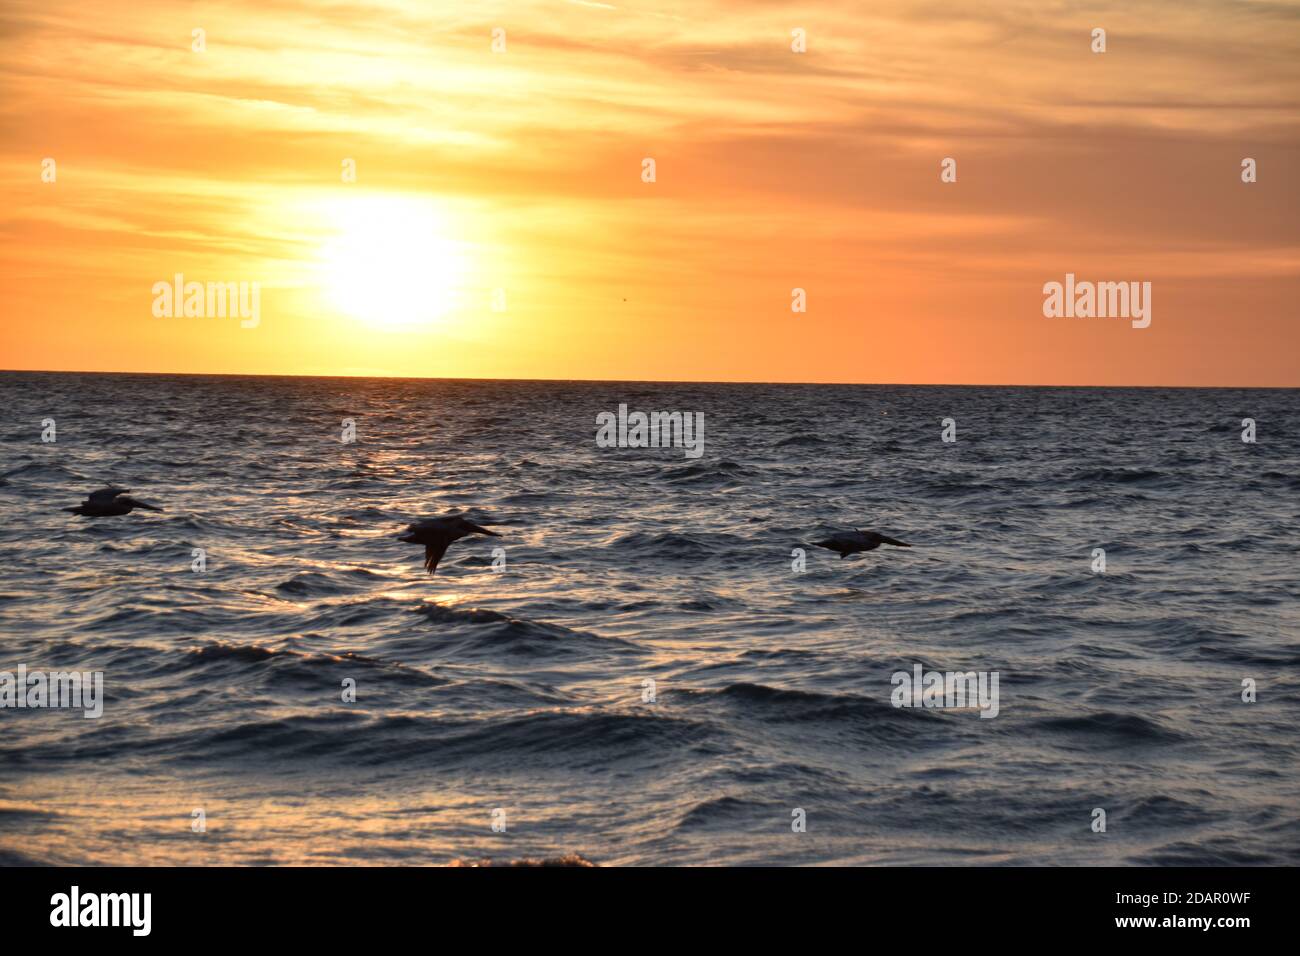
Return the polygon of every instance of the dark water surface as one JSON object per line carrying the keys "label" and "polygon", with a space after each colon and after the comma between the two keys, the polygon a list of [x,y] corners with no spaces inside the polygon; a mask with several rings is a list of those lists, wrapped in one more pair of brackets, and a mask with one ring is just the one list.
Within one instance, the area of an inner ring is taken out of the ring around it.
{"label": "dark water surface", "polygon": [[[107,700],[99,721],[69,710],[0,710],[0,861],[53,863],[423,863],[580,853],[599,863],[1005,863],[1263,864],[1300,863],[1300,391],[556,383],[1,373],[0,386],[0,668],[103,670]],[[1000,714],[893,708],[891,675],[919,663],[928,669],[999,671]],[[705,413],[705,456],[690,461],[680,449],[598,449],[595,416],[618,407]],[[410,519],[458,510],[495,522],[505,538],[460,541],[429,579],[416,549],[392,537]],[[791,571],[793,547],[856,524],[912,542],[849,559],[809,548],[806,573]],[[167,510],[92,521],[59,511],[110,481]],[[956,418],[958,442],[940,441],[942,418]],[[1240,441],[1244,417],[1258,421],[1258,443]],[[56,419],[57,443],[40,442],[44,418]],[[1106,549],[1107,573],[1092,573],[1092,549]],[[1245,678],[1258,682],[1258,703],[1241,702]],[[208,571],[191,571],[193,548],[207,550]],[[357,443],[338,441],[346,418],[356,420]],[[807,833],[791,832],[793,809],[807,812]],[[492,546],[505,547],[506,570],[492,569]],[[1107,832],[1090,829],[1097,807],[1107,810]],[[193,809],[205,811],[206,833],[191,831]],[[347,678],[356,681],[356,703],[340,699]],[[496,808],[505,810],[506,833],[491,830]]]}

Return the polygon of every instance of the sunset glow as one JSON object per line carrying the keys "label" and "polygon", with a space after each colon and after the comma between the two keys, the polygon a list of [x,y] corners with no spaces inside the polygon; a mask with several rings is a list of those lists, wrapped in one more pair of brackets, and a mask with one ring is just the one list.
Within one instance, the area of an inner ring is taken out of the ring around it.
{"label": "sunset glow", "polygon": [[[186,10],[144,0],[131,4],[14,2],[2,13],[1,364],[7,368],[307,374],[699,380],[1103,384],[1298,385],[1300,44],[1293,3],[1137,3],[1097,9],[1024,1],[936,10],[926,2],[743,5],[729,0],[628,6],[588,2],[340,5],[230,1]],[[1043,285],[1069,275],[1152,283],[1155,319],[1149,328],[1042,316]],[[263,316],[256,329],[219,319],[152,316],[150,287],[179,273],[200,282],[259,282]],[[1110,42],[1103,56],[1090,50],[1090,32],[1103,24]],[[792,289],[806,290],[807,312],[791,313]],[[939,180],[943,158],[956,159],[956,181]],[[1258,181],[1241,181],[1243,158],[1258,163]],[[806,35],[806,53],[792,51],[793,30]]]}

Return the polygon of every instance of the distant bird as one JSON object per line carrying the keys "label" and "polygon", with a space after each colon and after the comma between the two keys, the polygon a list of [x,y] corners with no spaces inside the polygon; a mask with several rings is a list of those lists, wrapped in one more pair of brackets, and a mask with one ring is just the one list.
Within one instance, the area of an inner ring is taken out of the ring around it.
{"label": "distant bird", "polygon": [[74,507],[68,507],[61,510],[87,517],[100,517],[126,515],[136,508],[140,508],[155,511],[163,511],[163,508],[154,506],[127,496],[130,489],[109,487],[91,493],[81,505]]}
{"label": "distant bird", "polygon": [[409,525],[405,532],[398,536],[399,540],[410,543],[423,544],[425,548],[424,566],[429,574],[433,574],[450,544],[470,534],[482,534],[492,536],[502,536],[497,533],[474,523],[460,515],[450,515],[437,518],[426,519]]}
{"label": "distant bird", "polygon": [[839,552],[841,559],[851,554],[877,549],[882,543],[900,547],[912,547],[908,543],[886,536],[874,531],[865,531],[858,529],[852,531],[838,532],[828,539],[823,541],[813,542],[814,545]]}

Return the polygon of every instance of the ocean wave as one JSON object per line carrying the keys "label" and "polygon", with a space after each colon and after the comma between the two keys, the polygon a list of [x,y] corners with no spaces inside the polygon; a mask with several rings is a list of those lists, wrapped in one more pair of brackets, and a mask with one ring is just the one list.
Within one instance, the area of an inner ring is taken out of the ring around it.
{"label": "ocean wave", "polygon": [[365,588],[370,581],[380,577],[373,572],[363,568],[351,568],[344,571],[326,573],[316,572],[299,572],[288,579],[276,585],[276,591],[297,597],[320,597],[354,593]]}
{"label": "ocean wave", "polygon": [[774,443],[773,448],[808,447],[815,447],[827,445],[827,440],[815,434],[803,433],[786,437]]}
{"label": "ocean wave", "polygon": [[1157,720],[1132,713],[1099,712],[1085,716],[1045,718],[1036,720],[1036,726],[1051,733],[1064,735],[1091,744],[1106,746],[1148,745],[1181,743],[1188,739],[1186,735],[1165,726]]}
{"label": "ocean wave", "polygon": [[787,689],[749,682],[738,682],[717,689],[703,690],[675,687],[665,691],[670,699],[681,698],[690,706],[729,706],[743,719],[775,722],[821,724],[848,722],[869,727],[880,732],[882,740],[895,740],[915,734],[929,733],[946,721],[936,709],[894,707],[887,699],[869,698],[850,694]]}
{"label": "ocean wave", "polygon": [[448,758],[458,755],[473,762],[508,763],[515,754],[539,754],[568,755],[566,763],[603,767],[613,760],[624,762],[633,759],[661,763],[675,751],[687,751],[716,735],[710,722],[662,715],[648,710],[637,713],[567,709],[536,712],[512,717],[475,721],[446,736],[438,745],[439,755]]}
{"label": "ocean wave", "polygon": [[74,496],[80,492],[80,487],[88,482],[82,475],[67,468],[58,462],[28,461],[0,473],[0,478],[5,479],[7,484],[17,484],[9,480],[19,478],[46,487],[65,485],[75,485],[78,490],[68,492]]}
{"label": "ocean wave", "polygon": [[615,551],[632,553],[666,560],[711,559],[742,543],[742,539],[732,535],[710,535],[706,541],[702,536],[678,532],[648,532],[636,530],[618,534],[606,544],[606,548]]}
{"label": "ocean wave", "polygon": [[414,611],[445,632],[447,639],[462,639],[472,641],[472,646],[485,652],[548,656],[588,654],[594,651],[609,653],[641,650],[636,644],[619,638],[605,637],[555,624],[533,621],[482,608],[456,608],[433,604],[422,604]]}
{"label": "ocean wave", "polygon": [[273,648],[262,645],[215,642],[197,647],[192,647],[157,664],[154,669],[157,673],[173,673],[198,669],[209,670],[231,664],[237,672],[271,678],[296,677],[313,686],[337,686],[337,679],[323,675],[326,671],[355,676],[372,670],[382,672],[391,686],[446,686],[452,681],[400,662],[382,659],[349,651],[333,653],[315,652],[286,648]]}
{"label": "ocean wave", "polygon": [[724,459],[718,460],[701,459],[687,464],[664,466],[656,477],[672,484],[685,485],[734,486],[744,477],[750,474],[751,470],[733,461]]}
{"label": "ocean wave", "polygon": [[[272,765],[322,760],[352,766],[408,768],[431,765],[508,771],[522,760],[531,761],[548,754],[556,766],[606,768],[613,762],[632,762],[654,767],[707,741],[714,734],[708,723],[647,713],[637,714],[575,709],[537,710],[524,714],[477,718],[446,715],[376,714],[340,705],[305,716],[237,720],[230,725],[161,733],[147,740],[116,741],[118,752],[151,753],[178,764],[200,764],[218,761],[230,765]],[[100,751],[98,744],[55,756],[88,759]]]}
{"label": "ocean wave", "polygon": [[1170,482],[1177,477],[1159,470],[1143,468],[1134,468],[1115,467],[1111,468],[1091,468],[1076,472],[1069,476],[1069,480],[1079,483],[1093,483],[1105,485],[1116,484],[1134,484],[1151,485]]}
{"label": "ocean wave", "polygon": [[1188,841],[1176,841],[1155,849],[1130,855],[1126,862],[1139,866],[1211,867],[1266,866],[1293,865],[1298,854],[1294,846],[1288,855],[1265,851],[1257,847],[1244,847],[1234,838],[1217,838],[1200,842]]}
{"label": "ocean wave", "polygon": [[678,831],[689,831],[697,829],[709,829],[722,825],[735,827],[752,824],[755,820],[767,817],[780,820],[779,814],[789,815],[788,808],[780,807],[768,802],[728,795],[707,798],[695,804],[677,820],[674,829]]}
{"label": "ocean wave", "polygon": [[570,852],[556,857],[535,858],[529,857],[499,861],[489,858],[458,858],[449,863],[449,867],[520,867],[524,868],[543,867],[576,867],[585,868],[599,866],[578,853]]}

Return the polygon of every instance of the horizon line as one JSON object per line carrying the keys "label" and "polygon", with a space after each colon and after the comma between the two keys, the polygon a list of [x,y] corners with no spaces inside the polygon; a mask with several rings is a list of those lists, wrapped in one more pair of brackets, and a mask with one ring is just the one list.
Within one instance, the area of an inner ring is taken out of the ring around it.
{"label": "horizon line", "polygon": [[2,368],[0,374],[132,375],[147,376],[318,379],[347,379],[411,381],[556,383],[572,384],[695,385],[750,385],[852,387],[955,388],[1012,388],[1149,389],[1298,390],[1300,385],[1201,385],[1032,383],[874,382],[718,380],[698,379],[607,379],[453,376],[415,376],[372,374],[319,374],[285,373],[147,371],[87,369],[16,369]]}

